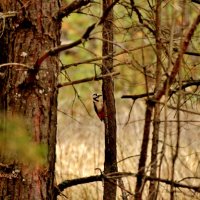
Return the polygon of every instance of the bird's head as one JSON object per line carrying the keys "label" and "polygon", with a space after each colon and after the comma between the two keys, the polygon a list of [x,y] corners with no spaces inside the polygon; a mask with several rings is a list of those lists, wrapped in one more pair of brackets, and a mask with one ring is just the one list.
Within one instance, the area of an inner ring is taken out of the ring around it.
{"label": "bird's head", "polygon": [[98,97],[97,93],[94,93],[93,95],[93,99],[99,98]]}
{"label": "bird's head", "polygon": [[94,93],[93,96],[93,100],[95,101],[99,101],[99,98],[103,96],[100,94]]}

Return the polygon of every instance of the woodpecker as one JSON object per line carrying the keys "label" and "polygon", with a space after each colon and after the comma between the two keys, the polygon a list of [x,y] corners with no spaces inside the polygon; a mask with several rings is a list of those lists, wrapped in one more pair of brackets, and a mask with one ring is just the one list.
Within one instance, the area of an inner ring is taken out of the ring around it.
{"label": "woodpecker", "polygon": [[104,109],[104,105],[102,95],[96,94],[97,93],[93,94],[93,102],[95,111],[101,121],[104,120],[105,116]]}

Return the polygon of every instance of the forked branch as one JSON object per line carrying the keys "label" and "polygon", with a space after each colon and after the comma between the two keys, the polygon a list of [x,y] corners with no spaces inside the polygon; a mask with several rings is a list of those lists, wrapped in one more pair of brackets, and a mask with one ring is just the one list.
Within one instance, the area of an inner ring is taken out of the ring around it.
{"label": "forked branch", "polygon": [[36,72],[38,71],[40,66],[44,60],[50,56],[53,56],[57,54],[62,51],[72,48],[80,44],[85,42],[89,37],[91,33],[95,28],[95,27],[100,25],[104,22],[110,11],[114,6],[115,5],[120,1],[118,0],[117,0],[113,2],[103,14],[99,21],[95,23],[88,27],[84,34],[83,34],[81,38],[69,44],[63,45],[61,45],[52,49],[51,49],[48,51],[37,60],[34,66],[34,68],[36,71]]}

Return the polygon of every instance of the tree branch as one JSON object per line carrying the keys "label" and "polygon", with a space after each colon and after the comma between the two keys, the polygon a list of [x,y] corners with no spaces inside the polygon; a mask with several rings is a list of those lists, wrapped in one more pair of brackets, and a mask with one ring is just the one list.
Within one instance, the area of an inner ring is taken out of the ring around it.
{"label": "tree branch", "polygon": [[[61,71],[69,68],[73,66],[75,66],[83,64],[90,63],[96,61],[102,60],[103,59],[108,58],[112,55],[109,54],[105,56],[102,56],[86,60],[85,60],[78,62],[73,63],[65,65],[61,67]],[[112,54],[113,57],[115,57],[122,54],[128,54],[130,52],[138,50],[144,48],[152,46],[152,44],[146,44],[148,45],[144,45],[137,47],[128,49],[120,51],[120,52]]]}
{"label": "tree branch", "polygon": [[92,176],[80,178],[69,180],[65,180],[61,183],[55,188],[55,193],[56,191],[57,195],[65,189],[69,187],[75,186],[81,184],[89,183],[93,182],[102,181],[103,176],[101,175],[95,175],[97,176]]}
{"label": "tree branch", "polygon": [[[193,52],[187,51],[183,54],[194,56],[200,56],[200,53],[197,52]],[[174,52],[178,52],[179,51],[178,48],[173,48],[173,50]]]}
{"label": "tree branch", "polygon": [[135,7],[134,1],[132,1],[131,5],[133,12],[134,10],[138,18],[138,21],[146,28],[154,35],[155,35],[155,30],[152,29],[149,25],[150,24],[145,23],[143,19],[143,17],[141,13],[137,7],[136,5]]}
{"label": "tree branch", "polygon": [[[156,92],[153,97],[153,99],[154,103],[155,101],[159,101],[164,94],[165,94],[167,89],[171,87],[171,86],[174,82],[177,74],[179,71],[181,66],[181,62],[183,58],[184,53],[186,52],[187,48],[196,28],[200,21],[200,15],[199,13],[197,17],[194,21],[191,27],[184,38],[182,43],[181,44],[179,53],[172,70],[170,76],[166,78],[163,85],[161,89],[157,91]],[[149,114],[149,118],[147,119],[146,117],[145,121],[145,125],[144,126],[146,130],[145,130],[149,135],[150,125],[150,121],[152,114],[152,106],[149,104],[153,101],[151,101],[146,102],[149,103],[147,107],[146,114],[147,117],[148,108],[150,108],[149,110],[151,109],[148,114]],[[139,177],[138,180],[142,181],[143,177],[141,175],[139,180]],[[144,140],[148,141],[149,137]],[[144,160],[144,158],[141,158],[141,160]],[[141,168],[139,164],[139,169]],[[144,149],[147,150],[147,149],[148,148]],[[141,155],[143,155],[142,153]]]}
{"label": "tree branch", "polygon": [[156,93],[154,97],[157,101],[158,100],[165,94],[167,87],[171,88],[170,87],[173,83],[177,74],[179,71],[181,66],[180,64],[184,54],[186,51],[190,41],[197,27],[197,26],[200,22],[200,15],[199,13],[197,17],[194,21],[191,27],[187,33],[184,39],[183,38],[183,43],[181,45],[179,53],[174,65],[174,66],[170,75],[165,81],[162,88],[157,92]]}
{"label": "tree branch", "polygon": [[18,66],[20,66],[28,69],[32,69],[32,68],[24,64],[20,63],[2,63],[4,64],[0,64],[0,68],[5,67]]}
{"label": "tree branch", "polygon": [[103,14],[99,21],[93,24],[87,28],[87,29],[81,38],[77,40],[76,41],[69,44],[63,45],[61,45],[52,49],[51,49],[48,51],[37,60],[34,66],[34,70],[37,72],[38,71],[40,66],[44,60],[50,56],[53,56],[62,51],[65,50],[69,49],[80,44],[84,42],[89,38],[90,34],[95,28],[97,26],[101,25],[104,21],[108,15],[110,11],[114,6],[116,4],[120,1],[118,0],[117,0],[113,2]]}
{"label": "tree branch", "polygon": [[0,12],[0,19],[8,18],[11,17],[15,17],[16,16],[18,12],[14,11],[9,11],[7,12],[3,12],[5,13]]}
{"label": "tree branch", "polygon": [[141,98],[154,95],[154,92],[149,92],[151,93],[146,93],[134,95],[122,95],[121,99],[122,98],[129,99],[135,100],[134,101],[138,99],[139,98]]}
{"label": "tree branch", "polygon": [[194,3],[200,4],[200,0],[192,0],[193,4]]}
{"label": "tree branch", "polygon": [[74,11],[81,8],[81,7],[85,6],[93,1],[91,0],[74,0],[72,3],[66,6],[62,7],[61,8],[57,14],[57,19],[60,20],[64,17],[67,17],[68,16]]}
{"label": "tree branch", "polygon": [[98,81],[106,77],[119,75],[121,73],[117,72],[111,72],[113,73],[104,74],[106,75],[101,75],[97,77],[93,76],[93,77],[86,78],[74,81],[63,83],[61,85],[61,83],[57,85],[57,88],[60,88],[66,86],[78,84],[86,82],[94,81]]}
{"label": "tree branch", "polygon": [[[65,180],[56,186],[54,191],[56,195],[58,195],[67,188],[70,187],[78,185],[83,184],[100,181],[102,181],[106,178],[107,179],[117,179],[130,176],[135,177],[139,176],[138,175],[138,174],[130,172],[113,172],[115,173],[104,174],[93,176],[91,176],[80,178],[68,180]],[[144,174],[143,179],[144,177],[145,181],[154,181],[166,184],[167,185],[172,185],[177,188],[183,188],[192,190],[198,193],[200,193],[200,189],[199,185],[195,186],[196,185],[183,184],[179,182],[181,181],[172,181],[167,179],[161,178],[156,178],[149,176],[145,176]],[[195,180],[195,177],[194,178]]]}
{"label": "tree branch", "polygon": [[[187,82],[180,87],[178,87],[175,89],[169,91],[169,96],[173,95],[174,94],[180,90],[180,89],[183,90],[189,87],[194,86],[200,86],[200,80],[191,80]],[[150,93],[145,93],[134,95],[122,95],[121,99],[122,98],[127,99],[133,99],[134,101],[138,99],[138,98],[149,97],[147,96],[152,96],[156,93],[152,92],[148,92]]]}

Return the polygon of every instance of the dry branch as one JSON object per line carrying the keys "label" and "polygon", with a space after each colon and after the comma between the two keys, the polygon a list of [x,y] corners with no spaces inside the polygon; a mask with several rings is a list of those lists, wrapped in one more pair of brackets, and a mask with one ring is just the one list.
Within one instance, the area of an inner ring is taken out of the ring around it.
{"label": "dry branch", "polygon": [[[104,174],[93,176],[91,176],[80,178],[68,180],[65,180],[56,186],[54,192],[58,195],[63,191],[68,188],[74,186],[78,185],[83,184],[100,181],[104,181],[105,177],[107,179],[118,179],[129,176],[136,177],[138,176],[138,174],[130,172],[113,172],[115,173]],[[183,188],[195,191],[195,192],[200,193],[200,187],[195,185],[183,184],[179,182],[181,181],[172,181],[168,179],[160,178],[156,178],[149,176],[145,176],[144,174],[143,179],[144,177],[145,181],[154,181],[166,184],[167,185],[172,185],[177,188]],[[194,178],[195,180],[195,177]]]}
{"label": "dry branch", "polygon": [[132,6],[132,10],[135,11],[136,14],[140,23],[146,28],[154,35],[156,34],[154,30],[148,25],[150,24],[145,23],[143,19],[143,17],[141,13],[137,7],[137,5],[136,7],[133,0],[131,6]]}
{"label": "dry branch", "polygon": [[135,101],[136,100],[139,98],[148,97],[146,96],[151,96],[155,93],[153,92],[148,92],[150,93],[146,93],[134,95],[122,95],[121,99],[122,98],[127,99],[131,99]]}
{"label": "dry branch", "polygon": [[[189,87],[194,86],[200,86],[200,80],[190,80],[188,81],[182,85],[180,86],[182,87],[176,87],[178,88],[169,91],[169,96],[173,95],[174,94],[180,90],[180,89],[183,90]],[[131,99],[135,101],[136,100],[140,98],[148,97],[149,96],[153,96],[154,94],[154,92],[148,92],[150,93],[145,93],[134,95],[122,95],[121,99],[122,98],[127,99]]]}
{"label": "dry branch", "polygon": [[106,77],[108,77],[115,76],[121,74],[118,72],[114,72],[110,73],[107,74],[103,75],[102,75],[95,77],[96,76],[91,77],[78,80],[64,83],[61,84],[61,83],[57,85],[57,88],[60,88],[66,86],[78,84],[86,82],[94,81],[98,81]]}
{"label": "dry branch", "polygon": [[[61,67],[61,71],[69,68],[73,66],[78,66],[78,65],[90,63],[96,61],[102,60],[106,58],[108,58],[112,55],[107,54],[109,55],[103,56],[102,56],[86,60],[85,60],[78,62],[73,63],[65,65]],[[120,56],[118,55],[126,54],[133,51],[140,50],[140,49],[149,47],[153,45],[154,44],[146,44],[148,45],[144,45],[137,47],[128,49],[120,51],[120,52],[112,54],[113,57]]]}
{"label": "dry branch", "polygon": [[71,48],[85,42],[89,37],[91,32],[95,29],[95,27],[100,25],[104,22],[110,11],[114,6],[116,4],[120,1],[118,0],[117,0],[113,2],[103,14],[99,21],[95,23],[88,27],[84,34],[83,34],[81,38],[69,44],[63,45],[61,45],[52,49],[51,49],[48,51],[37,60],[34,66],[34,68],[36,71],[36,72],[38,71],[40,66],[44,60],[50,56],[53,56],[59,53],[60,52]]}
{"label": "dry branch", "polygon": [[[193,52],[187,51],[183,54],[194,56],[200,56],[200,53],[197,52]],[[178,48],[173,48],[173,50],[174,52],[178,52],[179,51]]]}
{"label": "dry branch", "polygon": [[184,38],[182,43],[181,44],[179,53],[172,70],[170,76],[166,78],[164,82],[162,87],[156,91],[152,98],[147,100],[147,104],[146,108],[145,119],[144,129],[143,136],[141,151],[140,156],[138,167],[138,174],[136,183],[135,194],[135,199],[140,200],[142,196],[142,192],[144,187],[145,180],[144,179],[144,171],[146,163],[148,146],[149,141],[150,129],[152,115],[155,110],[156,101],[159,101],[164,94],[166,93],[167,89],[171,87],[171,86],[175,81],[176,76],[178,73],[181,67],[181,62],[183,58],[183,56],[186,51],[190,41],[200,21],[200,12],[197,17],[194,21],[192,25]]}
{"label": "dry branch", "polygon": [[199,4],[200,4],[200,0],[192,0],[192,2]]}
{"label": "dry branch", "polygon": [[200,22],[200,15],[199,13],[197,17],[194,21],[191,27],[187,33],[180,48],[180,50],[177,58],[171,73],[169,77],[169,78],[166,79],[161,90],[160,90],[156,93],[154,98],[157,100],[158,100],[165,94],[167,87],[171,88],[170,87],[174,82],[176,76],[179,71],[181,66],[180,64],[184,54],[186,51],[190,41],[197,27],[197,26]]}
{"label": "dry branch", "polygon": [[86,177],[75,179],[69,180],[65,180],[56,187],[55,186],[55,191],[56,195],[57,195],[65,189],[69,187],[75,186],[81,184],[89,183],[93,182],[102,181],[103,176],[102,175],[98,175],[96,176],[92,176]]}
{"label": "dry branch", "polygon": [[57,15],[57,19],[59,20],[63,18],[63,17],[67,17],[68,16],[74,11],[81,8],[81,7],[85,6],[93,1],[91,0],[74,0],[72,3],[66,6],[61,7],[61,8],[58,13]]}
{"label": "dry branch", "polygon": [[9,11],[7,12],[3,12],[5,13],[0,12],[0,19],[9,18],[10,17],[14,17],[18,14],[17,13],[16,11]]}
{"label": "dry branch", "polygon": [[18,66],[20,66],[28,69],[32,69],[32,68],[24,64],[20,63],[2,63],[4,64],[0,64],[0,68],[5,67]]}

